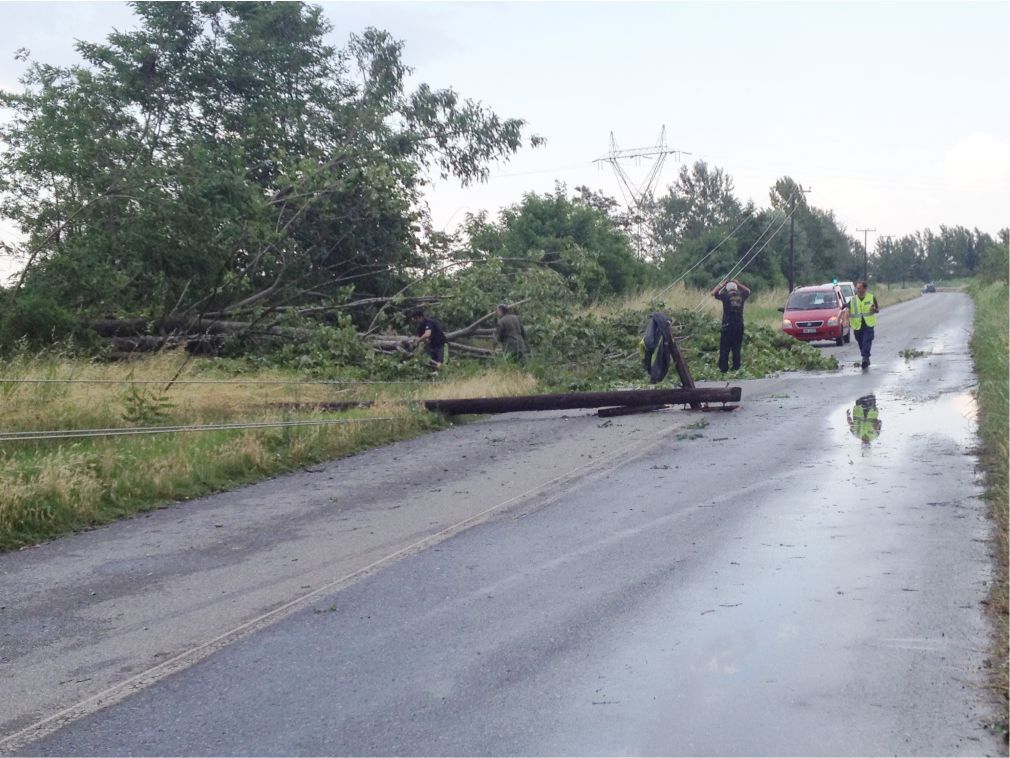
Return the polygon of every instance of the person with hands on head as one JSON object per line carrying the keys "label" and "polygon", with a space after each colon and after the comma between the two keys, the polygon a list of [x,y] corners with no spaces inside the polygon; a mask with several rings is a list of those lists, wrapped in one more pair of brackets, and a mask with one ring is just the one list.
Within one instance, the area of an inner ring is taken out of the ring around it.
{"label": "person with hands on head", "polygon": [[712,289],[711,295],[722,302],[723,308],[718,365],[721,372],[726,373],[729,367],[729,357],[732,352],[732,367],[735,372],[741,368],[741,350],[744,333],[744,322],[743,313],[744,303],[752,291],[737,280],[722,281]]}

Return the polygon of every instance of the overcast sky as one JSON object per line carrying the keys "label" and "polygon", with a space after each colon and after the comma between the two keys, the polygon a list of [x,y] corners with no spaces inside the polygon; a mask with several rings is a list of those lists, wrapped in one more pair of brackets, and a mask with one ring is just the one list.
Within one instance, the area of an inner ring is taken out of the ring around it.
{"label": "overcast sky", "polygon": [[[573,188],[581,183],[620,198],[614,173],[592,163],[608,151],[611,131],[622,149],[653,145],[665,124],[668,145],[722,168],[734,181],[739,199],[767,207],[769,186],[786,174],[812,190],[807,202],[833,212],[849,233],[862,238],[856,229],[875,228],[868,241],[872,249],[877,234],[901,235],[942,225],[962,225],[994,234],[1010,221],[1010,2],[692,2],[354,3],[322,2],[336,46],[369,25],[385,29],[405,43],[405,61],[415,69],[414,79],[482,101],[503,116],[524,118],[548,143],[494,168],[488,183],[464,190],[452,183],[438,183],[428,195],[436,225],[451,230],[467,213],[517,203],[525,191],[549,192],[557,179]],[[77,63],[74,39],[101,40],[113,27],[124,31],[135,24],[129,8],[121,2],[0,2],[0,87],[14,90],[25,65],[14,61],[14,51],[26,46],[39,61],[63,64]],[[673,181],[680,166],[671,158],[663,171],[661,190]],[[650,164],[626,164],[633,178],[643,178]],[[0,227],[0,236],[10,239],[10,227]]]}

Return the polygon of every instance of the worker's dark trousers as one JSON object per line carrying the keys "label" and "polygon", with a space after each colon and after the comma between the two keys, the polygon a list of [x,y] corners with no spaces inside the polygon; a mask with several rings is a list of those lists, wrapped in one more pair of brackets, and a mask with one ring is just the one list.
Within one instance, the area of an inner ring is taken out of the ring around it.
{"label": "worker's dark trousers", "polygon": [[718,365],[721,372],[725,373],[728,369],[728,360],[730,352],[732,352],[732,370],[738,370],[741,366],[741,349],[744,332],[743,323],[740,324],[723,324],[721,331]]}
{"label": "worker's dark trousers", "polygon": [[871,348],[874,338],[874,327],[864,325],[861,329],[854,330],[854,334],[861,353],[862,358],[866,359],[870,359]]}

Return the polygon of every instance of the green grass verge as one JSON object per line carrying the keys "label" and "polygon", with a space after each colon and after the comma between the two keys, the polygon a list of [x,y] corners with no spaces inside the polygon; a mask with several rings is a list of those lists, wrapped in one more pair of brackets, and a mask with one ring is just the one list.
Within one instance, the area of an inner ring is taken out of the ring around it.
{"label": "green grass verge", "polygon": [[[989,605],[997,630],[996,648],[993,652],[994,685],[1002,695],[1005,715],[1008,704],[1008,586],[1007,577],[1008,555],[1008,469],[1008,379],[1010,372],[1008,365],[1008,286],[1005,282],[978,283],[969,288],[976,302],[975,327],[972,348],[979,384],[977,393],[979,406],[979,433],[981,445],[981,460],[986,476],[986,492],[997,531],[997,577],[992,588]],[[1004,720],[1002,726],[1005,736],[1008,723]]]}
{"label": "green grass verge", "polygon": [[84,439],[61,442],[28,442],[4,443],[0,459],[0,550],[12,549],[101,524],[169,503],[223,491],[305,466],[420,434],[438,424],[437,418],[429,413],[402,411],[388,420],[340,425],[148,435],[125,438]]}

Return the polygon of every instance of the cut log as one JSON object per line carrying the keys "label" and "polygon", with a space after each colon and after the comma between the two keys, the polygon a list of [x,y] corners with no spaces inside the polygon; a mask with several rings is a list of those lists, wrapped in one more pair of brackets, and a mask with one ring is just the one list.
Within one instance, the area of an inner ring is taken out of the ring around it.
{"label": "cut log", "polygon": [[493,357],[493,351],[484,348],[480,348],[455,342],[449,342],[449,352],[450,360],[454,352],[461,355],[465,355],[470,357],[483,358],[488,358]]}
{"label": "cut log", "polygon": [[740,400],[742,391],[739,387],[725,388],[661,389],[601,392],[563,393],[544,395],[423,401],[428,410],[451,414],[489,414],[522,411],[559,410],[621,406],[635,406],[689,404],[708,402],[735,402]]}
{"label": "cut log", "polygon": [[174,337],[145,335],[129,336],[108,337],[104,342],[118,352],[125,353],[139,352],[139,353],[156,351],[164,347],[174,347],[185,344],[185,340]]}

